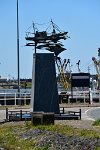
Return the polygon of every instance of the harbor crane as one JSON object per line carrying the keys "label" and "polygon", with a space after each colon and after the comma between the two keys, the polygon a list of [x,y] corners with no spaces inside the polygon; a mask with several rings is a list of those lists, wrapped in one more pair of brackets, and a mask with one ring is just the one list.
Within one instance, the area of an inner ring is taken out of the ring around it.
{"label": "harbor crane", "polygon": [[68,73],[66,71],[67,65],[70,64],[70,59],[65,59],[62,61],[60,57],[57,57],[55,63],[56,61],[56,63],[58,70],[59,73],[58,77],[58,81],[60,84],[61,85],[67,90],[69,86],[69,82],[68,84],[69,78]]}
{"label": "harbor crane", "polygon": [[96,70],[98,79],[97,86],[97,87],[100,91],[100,48],[98,48],[98,54],[99,60],[98,60],[94,57],[92,57],[92,59],[94,63]]}

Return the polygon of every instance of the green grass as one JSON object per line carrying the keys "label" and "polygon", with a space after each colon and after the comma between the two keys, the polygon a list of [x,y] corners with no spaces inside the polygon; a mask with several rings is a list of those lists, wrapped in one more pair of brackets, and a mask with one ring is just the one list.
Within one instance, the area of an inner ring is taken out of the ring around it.
{"label": "green grass", "polygon": [[17,134],[14,133],[16,133],[15,130],[19,132],[17,133],[21,133],[29,129],[30,128],[26,129],[28,128],[24,125],[22,126],[18,125],[20,126],[12,126],[0,128],[0,147],[6,148],[8,150],[18,150],[16,149],[23,150],[31,150],[35,143],[35,141],[31,140],[28,141],[20,138],[21,137]]}
{"label": "green grass", "polygon": [[95,147],[95,150],[100,150],[100,147]]}
{"label": "green grass", "polygon": [[[26,88],[31,88],[32,84],[31,82],[26,82]],[[20,83],[21,87],[25,88],[25,81],[21,82]]]}
{"label": "green grass", "polygon": [[[32,139],[24,139],[20,137],[21,134],[27,132],[25,131],[29,131],[31,129],[36,129],[47,130],[56,132],[66,135],[68,135],[73,136],[71,135],[78,136],[82,136],[90,138],[100,138],[100,133],[99,133],[95,131],[89,130],[75,129],[69,126],[59,125],[41,125],[35,126],[31,125],[31,123],[30,122],[26,122],[21,125],[13,125],[5,126],[7,125],[1,126],[0,127],[0,147],[6,148],[8,150],[33,150],[33,146],[34,148],[34,150],[48,150],[48,145],[45,147],[41,149],[36,146],[37,141]],[[100,150],[99,148],[95,148],[95,150]]]}
{"label": "green grass", "polygon": [[100,126],[100,119],[99,119],[95,121],[94,120],[93,126]]}

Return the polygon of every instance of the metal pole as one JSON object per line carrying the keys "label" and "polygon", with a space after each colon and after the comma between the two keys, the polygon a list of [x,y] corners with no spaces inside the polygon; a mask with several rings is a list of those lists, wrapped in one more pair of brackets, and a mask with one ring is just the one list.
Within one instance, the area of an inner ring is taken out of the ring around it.
{"label": "metal pole", "polygon": [[[18,0],[17,1],[17,65],[18,69],[17,67],[18,71],[18,98],[20,98],[20,73],[19,60],[19,24],[18,11]],[[21,102],[18,103],[21,104]],[[18,101],[19,101],[19,100],[18,99]]]}
{"label": "metal pole", "polygon": [[19,61],[19,25],[18,12],[18,0],[17,1],[17,61],[18,65],[17,63],[18,67],[17,65],[18,69],[18,91],[20,94],[20,74]]}

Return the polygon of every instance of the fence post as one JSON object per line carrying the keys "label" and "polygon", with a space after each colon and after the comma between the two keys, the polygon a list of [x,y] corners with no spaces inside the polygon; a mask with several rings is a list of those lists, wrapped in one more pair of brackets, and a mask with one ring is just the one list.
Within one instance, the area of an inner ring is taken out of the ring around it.
{"label": "fence post", "polygon": [[24,101],[24,105],[26,105],[26,94],[25,92]]}
{"label": "fence post", "polygon": [[8,122],[8,108],[6,108],[6,119]]}
{"label": "fence post", "polygon": [[20,110],[20,120],[22,120],[22,110]]}
{"label": "fence post", "polygon": [[64,113],[64,106],[63,108],[63,115]]}
{"label": "fence post", "polygon": [[17,104],[16,101],[16,92],[15,95],[15,106]]}
{"label": "fence post", "polygon": [[86,95],[85,90],[83,94],[84,94],[84,105],[86,101],[85,98],[86,100]]}
{"label": "fence post", "polygon": [[6,99],[7,101],[6,97],[6,93],[5,92],[4,99],[4,106],[6,106]]}
{"label": "fence post", "polygon": [[81,108],[79,112],[80,118],[81,121]]}

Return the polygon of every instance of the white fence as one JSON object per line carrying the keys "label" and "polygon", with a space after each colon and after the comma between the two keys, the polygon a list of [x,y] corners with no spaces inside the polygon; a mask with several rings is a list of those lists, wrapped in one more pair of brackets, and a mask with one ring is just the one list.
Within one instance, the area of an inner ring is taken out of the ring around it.
{"label": "white fence", "polygon": [[[8,93],[0,93],[0,105],[5,105],[3,106],[10,105],[29,105],[31,101],[31,93],[19,93],[21,94],[17,93],[10,93],[6,92]],[[90,91],[90,94],[89,91],[73,91],[73,97],[77,103],[78,98],[79,99],[83,99],[84,104],[86,101],[86,99],[90,99],[90,103],[93,103],[95,98],[96,99],[98,100],[96,101],[100,103],[100,91]],[[66,93],[69,95],[69,99],[68,103],[70,103],[70,99],[72,98],[71,93],[70,91]],[[65,92],[62,92],[58,94],[65,96],[66,94],[63,93]]]}
{"label": "white fence", "polygon": [[83,103],[90,102],[92,104],[94,102],[99,102],[100,104],[100,91],[91,91],[93,90],[89,91],[77,91],[79,90],[75,91],[74,90],[71,94],[71,91],[67,91],[63,92],[65,91],[59,93],[59,95],[62,95],[66,100],[67,97],[65,96],[69,95],[68,98],[68,102],[69,104],[72,100],[73,98],[75,103],[80,102],[85,102]]}
{"label": "white fence", "polygon": [[29,93],[0,93],[0,105],[5,105],[3,106],[10,105],[25,105],[30,104],[31,96],[31,94]]}
{"label": "white fence", "polygon": [[78,98],[79,100],[79,98],[84,99],[84,104],[86,101],[86,99],[89,99],[91,104],[96,101],[100,103],[100,91],[77,91],[75,92],[74,90],[73,94],[73,98],[76,98],[76,102]]}

